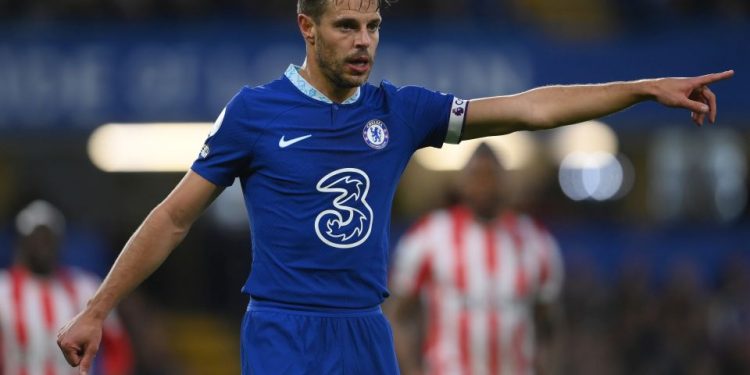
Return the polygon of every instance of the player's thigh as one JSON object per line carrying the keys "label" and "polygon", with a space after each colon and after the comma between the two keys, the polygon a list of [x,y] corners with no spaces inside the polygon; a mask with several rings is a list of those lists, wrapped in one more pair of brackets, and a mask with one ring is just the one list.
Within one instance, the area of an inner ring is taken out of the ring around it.
{"label": "player's thigh", "polygon": [[378,375],[385,374],[390,375],[399,373],[394,347],[392,331],[389,323],[382,313],[379,313],[359,318],[346,320],[342,332],[342,342],[346,344],[344,348],[345,374]]}
{"label": "player's thigh", "polygon": [[259,312],[249,311],[245,316],[242,327],[242,365],[243,375],[274,375],[281,374],[292,375],[343,374],[342,355],[340,343],[336,336],[336,324],[329,319],[281,312]]}

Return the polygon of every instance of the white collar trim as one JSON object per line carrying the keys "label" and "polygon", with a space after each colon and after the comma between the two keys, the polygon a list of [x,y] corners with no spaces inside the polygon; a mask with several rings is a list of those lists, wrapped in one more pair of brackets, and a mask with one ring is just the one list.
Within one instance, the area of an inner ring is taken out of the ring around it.
{"label": "white collar trim", "polygon": [[[290,64],[284,75],[290,80],[292,84],[304,94],[313,99],[329,104],[333,104],[333,101],[330,99],[304,79],[299,72],[302,67],[292,64]],[[361,92],[361,88],[358,86],[356,92],[351,96],[345,100],[342,104],[351,104],[355,102],[359,99]]]}

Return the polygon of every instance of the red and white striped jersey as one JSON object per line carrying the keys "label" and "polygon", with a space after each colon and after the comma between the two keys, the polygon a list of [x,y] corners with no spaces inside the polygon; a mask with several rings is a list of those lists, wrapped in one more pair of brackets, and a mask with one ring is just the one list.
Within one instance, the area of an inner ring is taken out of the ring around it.
{"label": "red and white striped jersey", "polygon": [[427,329],[424,345],[424,363],[428,374],[533,374],[534,344],[533,307],[535,302],[552,302],[559,294],[563,277],[562,263],[557,244],[547,230],[528,216],[508,212],[492,222],[485,224],[477,222],[468,209],[460,206],[447,210],[441,210],[428,215],[407,232],[397,246],[391,278],[391,289],[397,295],[419,295],[423,301],[427,316]]}
{"label": "red and white striped jersey", "polygon": [[[77,370],[68,365],[56,343],[57,333],[60,328],[82,310],[99,285],[98,278],[83,272],[65,269],[59,270],[52,278],[42,278],[34,275],[22,267],[17,266],[7,270],[0,270],[0,375],[59,375],[78,374]],[[123,374],[128,372],[132,366],[132,357],[127,337],[115,316],[110,316],[105,322],[102,343],[102,353],[94,364],[100,367],[91,373],[95,374]]]}

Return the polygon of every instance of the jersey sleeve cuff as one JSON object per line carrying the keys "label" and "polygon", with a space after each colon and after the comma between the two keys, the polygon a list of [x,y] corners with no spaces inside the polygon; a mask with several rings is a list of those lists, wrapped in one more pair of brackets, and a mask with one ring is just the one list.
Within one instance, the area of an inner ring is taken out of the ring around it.
{"label": "jersey sleeve cuff", "polygon": [[214,174],[198,165],[193,164],[190,169],[195,173],[199,175],[208,181],[218,186],[229,187],[234,183],[234,177],[228,178]]}
{"label": "jersey sleeve cuff", "polygon": [[458,98],[454,98],[451,108],[449,117],[447,133],[446,134],[445,143],[452,144],[456,144],[460,143],[463,130],[465,123],[468,101]]}

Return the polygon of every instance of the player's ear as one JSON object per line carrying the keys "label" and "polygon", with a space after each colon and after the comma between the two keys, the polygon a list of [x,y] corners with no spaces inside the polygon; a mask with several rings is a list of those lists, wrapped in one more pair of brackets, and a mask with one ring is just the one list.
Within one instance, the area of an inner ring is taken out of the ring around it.
{"label": "player's ear", "polygon": [[316,26],[314,20],[310,16],[299,13],[297,19],[299,28],[302,35],[306,42],[310,44],[314,44],[315,39],[314,35]]}

